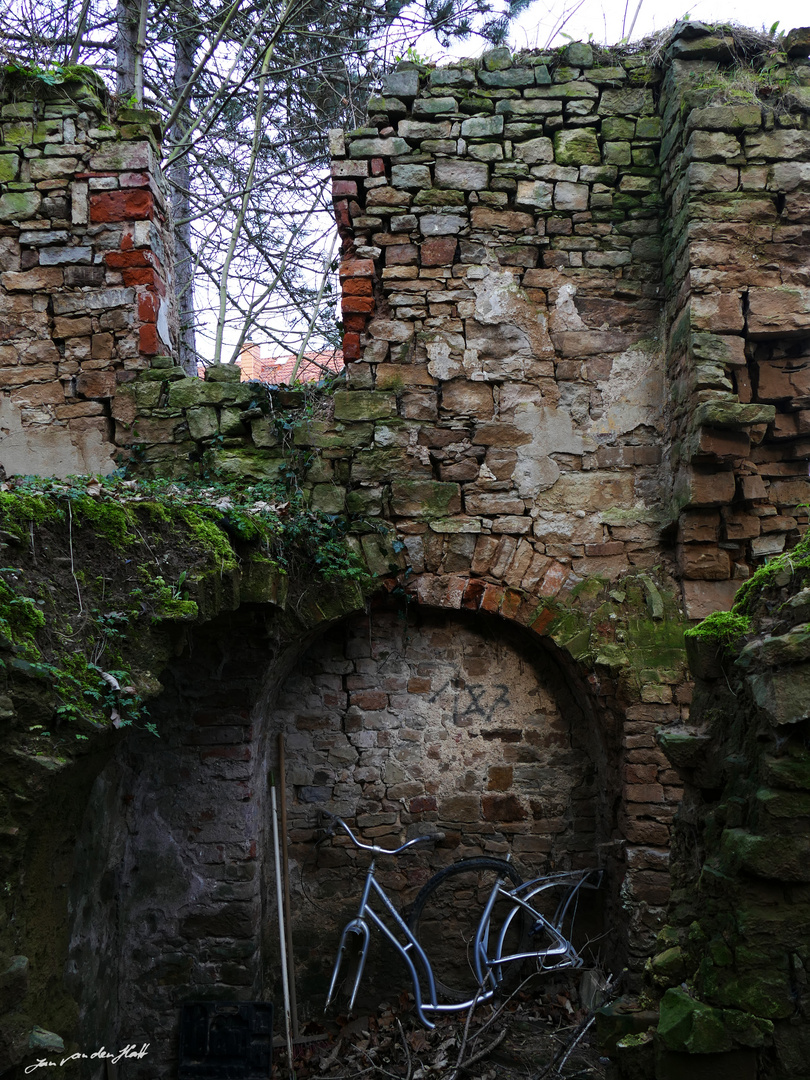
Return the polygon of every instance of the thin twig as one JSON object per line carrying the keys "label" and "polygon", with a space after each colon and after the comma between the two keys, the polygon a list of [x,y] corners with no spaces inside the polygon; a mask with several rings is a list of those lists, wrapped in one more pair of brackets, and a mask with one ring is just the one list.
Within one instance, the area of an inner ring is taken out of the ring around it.
{"label": "thin twig", "polygon": [[71,568],[71,573],[73,577],[77,592],[79,603],[79,615],[83,614],[83,604],[78,580],[75,573],[74,566],[74,556],[72,538],[72,510],[70,501],[68,499],[69,523],[69,544]]}
{"label": "thin twig", "polygon": [[559,1077],[562,1073],[562,1069],[575,1048],[596,1020],[595,1014],[591,1016],[587,1022],[576,1035],[574,1039],[569,1043],[566,1050],[558,1064],[553,1060],[549,1065],[544,1072],[534,1079],[536,1080],[543,1080],[553,1069]]}
{"label": "thin twig", "polygon": [[474,1065],[486,1057],[504,1041],[509,1031],[505,1026],[500,1033],[494,1038],[492,1042],[472,1056],[464,1063],[460,1066],[459,1071],[467,1071]]}
{"label": "thin twig", "polygon": [[467,1013],[462,1039],[455,1067],[446,1080],[456,1080],[467,1044],[472,1016],[477,1006],[483,987],[479,987],[471,1003]]}
{"label": "thin twig", "polygon": [[406,1058],[406,1065],[407,1069],[406,1073],[405,1080],[411,1080],[413,1072],[413,1063],[405,1034],[401,1022],[397,1017],[397,1023],[401,1040]]}

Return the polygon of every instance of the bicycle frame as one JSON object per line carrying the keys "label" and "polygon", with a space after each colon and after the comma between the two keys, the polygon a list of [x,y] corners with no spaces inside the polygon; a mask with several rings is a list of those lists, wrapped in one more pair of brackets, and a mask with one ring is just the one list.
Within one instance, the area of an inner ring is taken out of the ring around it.
{"label": "bicycle frame", "polygon": [[[502,970],[505,964],[534,959],[547,971],[581,967],[584,961],[561,930],[572,903],[582,888],[598,888],[602,878],[602,870],[566,872],[536,878],[510,889],[504,887],[505,876],[499,876],[493,886],[477,926],[473,941],[473,967],[480,990],[468,1000],[458,1003],[440,1004],[437,999],[436,985],[430,959],[375,877],[376,860],[372,860],[368,869],[357,915],[343,929],[328,992],[325,1011],[334,1000],[344,959],[349,955],[351,938],[356,938],[359,951],[349,1002],[349,1012],[353,1009],[368,954],[371,925],[377,927],[405,960],[413,985],[416,1014],[426,1028],[436,1027],[426,1014],[462,1011],[489,1000],[494,996],[503,977]],[[551,938],[551,946],[503,956],[503,947],[511,922],[523,910],[534,918],[532,932],[543,931]],[[529,902],[548,889],[568,886],[552,919],[548,919]],[[494,950],[490,948],[490,922],[495,904],[500,897],[514,905],[502,925]],[[435,837],[418,837],[391,851],[359,842],[343,820],[324,812],[342,827],[358,848],[380,854],[397,854],[415,844]],[[392,920],[399,937],[372,907],[370,902],[373,896],[377,897]],[[427,990],[426,996],[422,991],[422,981],[417,965],[421,967]],[[543,963],[549,957],[560,958],[550,965]]]}
{"label": "bicycle frame", "polygon": [[[482,986],[488,980],[496,985],[502,978],[501,969],[505,964],[533,959],[539,962],[544,971],[582,967],[583,960],[569,940],[563,935],[561,928],[572,903],[582,888],[598,888],[602,878],[602,870],[588,870],[535,878],[512,889],[506,889],[499,881],[493,888],[477,928],[473,943],[473,960],[476,977]],[[512,921],[522,908],[536,919],[531,932],[543,929],[554,943],[550,947],[503,955],[503,946]],[[489,957],[489,924],[494,906],[499,897],[506,898],[515,905],[505,920],[499,934],[494,956]],[[559,903],[551,921],[528,902],[546,890],[568,884],[573,885]],[[562,957],[559,962],[547,965],[543,962],[549,957]],[[590,883],[588,879],[596,874],[596,882]],[[520,892],[526,892],[526,898],[520,896]]]}
{"label": "bicycle frame", "polygon": [[[414,990],[415,1010],[420,1021],[425,1027],[432,1029],[436,1025],[425,1015],[426,1011],[437,1013],[454,1011],[467,1006],[447,1005],[438,1003],[433,971],[428,957],[374,876],[375,864],[373,860],[368,870],[357,916],[346,925],[341,936],[326,1003],[325,1010],[329,1008],[335,994],[344,957],[349,951],[348,943],[351,936],[356,934],[360,939],[360,952],[348,1007],[352,1011],[364,969],[370,942],[369,920],[377,927],[397,950],[405,961],[410,973]],[[369,903],[372,893],[379,898],[408,943],[403,945]],[[409,954],[412,950],[423,969],[429,997],[429,1002],[423,1001],[421,983],[415,963]],[[490,999],[494,993],[494,988],[479,995],[478,1001],[482,1002]]]}

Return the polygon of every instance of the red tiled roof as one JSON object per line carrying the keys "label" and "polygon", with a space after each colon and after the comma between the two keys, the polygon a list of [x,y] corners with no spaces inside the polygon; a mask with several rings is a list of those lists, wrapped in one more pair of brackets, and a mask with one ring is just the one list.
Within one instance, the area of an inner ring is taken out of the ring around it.
{"label": "red tiled roof", "polygon": [[[254,380],[274,384],[285,384],[289,382],[296,362],[296,354],[283,354],[279,356],[261,358],[259,345],[246,344],[237,363],[242,371],[242,381]],[[343,370],[344,364],[342,350],[318,350],[305,353],[302,357],[296,376],[296,382],[304,383],[318,381],[329,373],[339,374]]]}

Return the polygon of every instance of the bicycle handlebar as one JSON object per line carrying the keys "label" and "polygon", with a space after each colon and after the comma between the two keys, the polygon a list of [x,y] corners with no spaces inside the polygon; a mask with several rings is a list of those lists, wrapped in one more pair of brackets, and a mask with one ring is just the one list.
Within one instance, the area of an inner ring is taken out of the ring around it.
{"label": "bicycle handlebar", "polygon": [[386,849],[373,844],[362,843],[352,831],[343,819],[322,807],[319,812],[327,818],[331,819],[332,823],[326,830],[327,835],[334,835],[336,825],[340,825],[355,845],[359,849],[382,855],[396,855],[413,846],[422,842],[444,840],[445,834],[440,832],[411,839],[399,847],[392,849]]}

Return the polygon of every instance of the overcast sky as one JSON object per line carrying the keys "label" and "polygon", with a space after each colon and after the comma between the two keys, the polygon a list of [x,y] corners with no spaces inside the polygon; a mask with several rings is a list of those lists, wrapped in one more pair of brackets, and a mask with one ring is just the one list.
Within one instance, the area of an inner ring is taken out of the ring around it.
{"label": "overcast sky", "polygon": [[[772,4],[763,4],[761,0],[699,0],[689,3],[678,0],[673,3],[663,3],[659,0],[642,0],[632,35],[633,41],[670,25],[687,14],[692,21],[732,22],[758,29],[769,29],[778,19],[780,31],[810,24],[810,11],[806,0],[777,0]],[[586,0],[564,25],[563,32],[576,40],[587,40],[590,33],[595,43],[611,45],[620,41],[629,30],[639,4],[637,0]],[[577,0],[554,3],[549,0],[538,0],[519,21],[509,41],[513,48],[544,48],[549,42],[549,38],[564,17],[576,4]],[[458,43],[451,54],[459,57],[482,51],[471,48],[470,41]],[[558,34],[550,44],[565,45],[566,38]]]}

